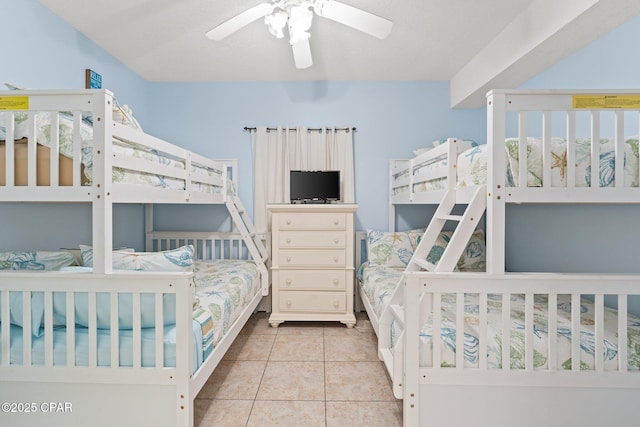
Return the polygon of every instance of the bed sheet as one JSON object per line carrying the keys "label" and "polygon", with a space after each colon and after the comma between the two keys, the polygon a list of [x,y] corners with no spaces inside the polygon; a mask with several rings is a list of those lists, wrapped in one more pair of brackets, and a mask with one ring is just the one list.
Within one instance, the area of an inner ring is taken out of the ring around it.
{"label": "bed sheet", "polygon": [[359,284],[362,290],[374,312],[376,317],[379,318],[391,297],[403,274],[404,268],[391,268],[382,266],[370,265],[364,262],[358,271]]}
{"label": "bed sheet", "polygon": [[[155,328],[142,328],[141,333],[141,363],[143,367],[155,367]],[[78,327],[75,330],[75,366],[85,367],[89,366],[88,328]],[[56,327],[53,332],[53,366],[66,366],[67,349],[66,342],[66,327]],[[133,343],[132,330],[119,330],[119,367],[133,367]],[[175,325],[171,325],[164,328],[163,342],[164,356],[163,367],[175,367],[176,359],[176,338]],[[10,365],[23,365],[23,330],[19,326],[11,325],[10,330]],[[97,329],[97,366],[110,366],[111,342],[110,330]],[[202,341],[199,323],[194,321],[192,341],[194,348],[194,372],[201,366],[203,359]],[[44,366],[44,337],[33,337],[32,342],[32,366]]]}
{"label": "bed sheet", "polygon": [[255,262],[244,260],[218,260],[214,261],[197,261],[195,275],[197,307],[207,310],[210,314],[212,319],[211,335],[211,343],[214,348],[239,316],[242,311],[261,289],[260,273]]}
{"label": "bed sheet", "polygon": [[[487,144],[468,149],[458,155],[457,187],[486,184],[487,168]],[[551,138],[551,187],[567,187],[567,148],[566,140],[559,138]],[[576,138],[575,167],[576,187],[591,187],[591,140],[587,138]],[[527,138],[527,187],[539,187],[543,186],[542,173],[542,141],[537,138]],[[615,185],[615,167],[614,144],[612,140],[602,138],[600,142],[599,150],[599,187],[611,187]],[[625,139],[624,146],[624,187],[637,187],[639,183],[639,170],[638,137],[630,137]],[[520,168],[519,153],[519,141],[515,138],[509,138],[505,141],[506,147],[506,164],[507,170],[506,179],[508,187],[517,187]]]}
{"label": "bed sheet", "polygon": [[[251,300],[261,291],[260,273],[255,262],[244,260],[215,260],[213,261],[196,261],[194,279],[196,284],[193,320],[195,357],[194,364],[196,368],[212,353],[215,347]],[[12,363],[21,363],[22,357],[21,353],[22,327],[11,324],[12,334],[12,352]],[[175,325],[168,323],[165,327],[165,346],[168,346],[165,355],[165,363],[175,363],[175,348],[171,349],[171,345],[175,345]],[[64,342],[64,319],[57,319],[59,326],[54,327],[54,341],[59,340],[57,350],[60,363],[66,360],[64,353],[66,349]],[[148,345],[147,355],[143,354],[143,361],[149,362],[149,357],[154,357],[154,328],[143,327],[143,346]],[[151,295],[143,294],[141,298],[141,313],[144,318],[154,319],[154,300]],[[109,361],[109,328],[97,329],[100,339],[104,341],[99,343],[102,360]],[[131,328],[119,329],[121,345],[121,354],[128,354],[131,359]],[[33,343],[32,357],[34,361],[43,360],[43,333],[38,333],[32,337]],[[84,313],[86,304],[86,294],[78,293],[75,299],[77,312]],[[79,325],[76,328],[77,340],[86,342],[87,328]],[[125,306],[131,308],[131,304],[126,304],[128,294],[122,294],[120,298],[122,304],[120,308],[126,311]],[[88,272],[92,269],[88,267],[68,267],[68,271]],[[165,304],[175,300],[171,295],[165,295]],[[175,317],[175,309],[165,311],[166,315]],[[83,357],[81,348],[77,348],[77,357]],[[31,299],[41,297],[41,293],[34,293]],[[108,319],[101,323],[109,325]]]}
{"label": "bed sheet", "polygon": [[[114,183],[141,185],[180,190],[185,190],[185,184],[183,180],[119,168],[114,168],[112,176]],[[118,138],[114,138],[112,142],[112,150],[115,155],[143,159],[151,162],[184,170],[185,166],[184,162],[169,157],[147,149],[133,142]],[[91,118],[84,116],[80,122],[81,158],[84,174],[87,179],[86,185],[91,185],[93,158],[93,127]],[[62,156],[73,159],[73,141],[75,128],[73,115],[61,111],[59,118],[59,151]],[[51,147],[51,119],[49,114],[36,114],[35,118],[36,126],[35,137],[38,144],[47,147]],[[28,114],[24,113],[15,113],[15,140],[27,138],[28,134],[26,127]],[[213,194],[221,192],[221,187],[200,183],[195,183],[193,191]],[[190,171],[211,176],[222,176],[224,171],[192,165]],[[0,140],[5,140],[5,134],[4,127],[0,125]],[[4,122],[5,113],[0,112],[0,124]],[[227,185],[228,192],[233,192],[233,185]]]}
{"label": "bed sheet", "polygon": [[[359,270],[360,285],[377,317],[381,315],[402,275],[402,270],[371,266]],[[443,294],[441,310],[441,366],[455,366],[456,342],[456,319],[455,294]],[[474,367],[478,365],[479,333],[479,306],[477,294],[465,294],[464,347],[465,366]],[[523,369],[525,365],[524,323],[525,315],[525,295],[511,294],[511,369]],[[540,370],[547,367],[548,324],[549,308],[546,296],[536,294],[534,304],[534,367]],[[571,369],[571,303],[569,295],[558,295],[557,311],[558,351],[558,370]],[[489,368],[500,369],[502,349],[501,331],[502,295],[489,295],[488,308],[488,358]],[[595,369],[594,303],[589,298],[581,298],[582,328],[580,333],[581,369]],[[616,370],[618,349],[617,340],[617,313],[613,308],[605,307],[605,333],[603,349],[606,370]],[[631,370],[640,370],[640,317],[628,314],[628,362]],[[420,330],[420,366],[431,366],[432,356],[433,318],[429,318]],[[391,324],[392,343],[396,340],[398,335],[395,324]]]}
{"label": "bed sheet", "polygon": [[[430,171],[433,171],[447,167],[448,161],[445,154],[418,165],[413,171],[414,175]],[[421,182],[413,185],[413,192],[430,191],[441,190],[447,188],[447,178],[438,178],[431,180]],[[406,186],[398,187],[394,188],[394,195],[398,195],[410,190],[408,185]],[[404,178],[409,176],[409,170],[406,170],[401,173],[397,173],[392,176],[393,180]]]}
{"label": "bed sheet", "polygon": [[[486,184],[488,161],[487,144],[482,144],[459,153],[457,161],[457,188]],[[567,147],[566,140],[561,138],[551,138],[551,187],[567,187]],[[636,187],[640,185],[639,137],[626,137],[624,143],[624,187]],[[591,140],[587,138],[577,138],[575,157],[576,161],[575,168],[576,187],[591,187]],[[530,137],[527,140],[527,187],[539,187],[543,186],[542,175],[542,139]],[[611,187],[615,185],[615,168],[614,141],[602,137],[599,148],[599,187]],[[510,187],[517,187],[520,167],[519,156],[519,142],[517,138],[507,138],[505,142],[506,158],[506,184]],[[415,184],[412,191],[421,192],[446,189],[446,179],[436,179]],[[423,166],[423,170],[446,166],[446,159]],[[394,190],[394,196],[410,190],[408,185]],[[396,179],[407,174],[397,174],[392,178]]]}
{"label": "bed sheet", "polygon": [[[511,369],[525,369],[525,299],[523,294],[512,294],[510,298],[511,312]],[[547,295],[534,295],[534,369],[548,369],[548,331],[549,309]],[[570,295],[558,295],[557,308],[557,370],[571,370],[571,302]],[[465,366],[473,367],[478,365],[479,307],[478,294],[465,294],[464,309],[464,354]],[[456,340],[456,311],[454,294],[442,294],[441,331],[443,344],[441,348],[441,366],[455,366]],[[588,298],[583,297],[580,304],[581,318],[580,343],[580,366],[582,370],[593,370],[595,366],[595,333],[593,329],[595,316],[594,303]],[[502,349],[501,329],[502,295],[488,295],[488,368],[493,369],[502,369],[501,355]],[[604,336],[602,352],[604,356],[604,370],[618,370],[617,312],[612,308],[604,307]],[[628,319],[628,361],[630,370],[640,370],[640,318],[629,314]],[[432,356],[431,344],[433,318],[427,320],[420,333],[420,366],[431,366]]]}

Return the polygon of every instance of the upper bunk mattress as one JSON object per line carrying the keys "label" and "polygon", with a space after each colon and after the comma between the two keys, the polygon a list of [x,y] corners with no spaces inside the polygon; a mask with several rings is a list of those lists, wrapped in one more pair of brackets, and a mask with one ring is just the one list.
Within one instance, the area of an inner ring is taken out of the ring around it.
{"label": "upper bunk mattress", "polygon": [[[575,142],[575,187],[613,187],[615,183],[615,167],[614,142],[608,139],[601,139],[598,149],[599,157],[599,182],[591,184],[591,140],[587,138],[578,138]],[[458,157],[457,178],[457,187],[486,184],[487,170],[487,145],[481,145],[462,152]],[[566,140],[554,137],[551,141],[551,187],[567,187],[568,164],[567,145]],[[543,147],[542,140],[535,138],[527,138],[527,187],[543,187]],[[638,187],[639,181],[639,171],[638,140],[637,136],[624,139],[624,187]],[[519,156],[519,141],[515,138],[508,138],[506,142],[507,173],[506,178],[507,186],[514,187],[520,186],[518,179],[521,167]]]}
{"label": "upper bunk mattress", "polygon": [[[616,186],[615,144],[612,140],[601,138],[598,147],[593,147],[599,160],[597,173],[592,174],[592,146],[590,138],[577,138],[573,144],[574,167],[568,164],[569,158],[566,139],[551,138],[549,174],[550,187],[559,188],[568,187],[568,176],[572,173],[575,180],[574,187],[581,188],[593,187],[608,188]],[[415,194],[448,189],[449,184],[445,172],[450,166],[451,160],[440,155],[392,174],[392,196],[400,196],[410,191]],[[462,151],[457,155],[455,167],[456,184],[455,189],[486,184],[488,171],[488,144],[478,145],[471,142],[472,147]],[[548,186],[544,182],[543,143],[541,139],[529,137],[527,141],[526,187],[539,187]],[[638,187],[640,182],[639,139],[635,136],[625,138],[623,145],[623,187]],[[507,187],[520,187],[519,175],[522,165],[519,158],[520,152],[518,138],[508,138],[505,142],[505,182]],[[411,172],[413,176],[412,181],[406,181]],[[425,154],[425,150],[420,150],[419,155]],[[593,176],[597,177],[596,182],[592,182]]]}
{"label": "upper bunk mattress", "polygon": [[[58,149],[60,161],[60,185],[71,185],[71,168],[74,151],[74,134],[79,133],[81,143],[82,185],[91,185],[93,168],[93,124],[90,116],[83,116],[78,127],[75,123],[74,116],[69,113],[61,112],[58,116]],[[140,159],[150,163],[186,171],[185,162],[122,138],[114,137],[111,145],[114,158]],[[152,173],[148,173],[124,168],[114,167],[112,173],[113,183],[138,185],[177,190],[185,190],[185,180]],[[38,157],[45,157],[47,161],[38,160],[38,185],[48,185],[49,153],[52,144],[51,115],[47,113],[37,113],[34,118],[35,126],[34,133],[38,148]],[[27,113],[14,113],[15,167],[16,185],[26,185],[27,156],[26,152],[29,122]],[[0,113],[0,185],[5,185],[5,149],[7,113]],[[222,177],[224,173],[222,170],[191,164],[190,172],[212,177]],[[189,189],[198,192],[213,194],[220,193],[223,187],[195,182]],[[232,193],[233,187],[228,179],[227,191]]]}

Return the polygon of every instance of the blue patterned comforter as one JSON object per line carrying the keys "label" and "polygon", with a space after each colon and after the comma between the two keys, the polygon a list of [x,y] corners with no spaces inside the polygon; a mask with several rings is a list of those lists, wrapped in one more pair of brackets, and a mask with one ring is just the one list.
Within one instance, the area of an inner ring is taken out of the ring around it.
{"label": "blue patterned comforter", "polygon": [[[377,317],[381,315],[402,275],[402,270],[363,264],[358,273],[362,290]],[[525,369],[525,297],[520,294],[511,294],[511,328],[510,365],[512,369]],[[455,366],[456,342],[456,294],[442,294],[441,313],[441,366]],[[478,366],[479,352],[479,303],[477,294],[465,294],[464,309],[464,352],[465,366],[470,367]],[[569,295],[558,295],[557,308],[557,370],[572,369],[571,350],[571,301]],[[546,295],[536,295],[534,299],[534,368],[543,369],[548,368],[548,341],[549,307]],[[487,348],[489,368],[502,368],[502,295],[490,294],[488,298],[488,342]],[[595,313],[593,300],[582,298],[580,307],[581,315],[580,347],[581,351],[580,364],[582,370],[593,370],[595,365]],[[618,361],[617,321],[618,312],[612,308],[604,307],[605,322],[603,346],[604,370],[616,370]],[[640,370],[640,317],[628,314],[628,362],[630,370]],[[432,366],[433,317],[430,317],[422,327],[420,335],[420,366]],[[392,341],[396,340],[397,332],[392,324]]]}
{"label": "blue patterned comforter", "polygon": [[211,328],[203,332],[203,336],[210,336],[211,349],[215,347],[254,296],[261,291],[260,273],[257,266],[253,261],[239,260],[217,260],[213,261],[197,261],[195,267],[195,275],[197,307],[205,310],[210,314],[212,321]]}

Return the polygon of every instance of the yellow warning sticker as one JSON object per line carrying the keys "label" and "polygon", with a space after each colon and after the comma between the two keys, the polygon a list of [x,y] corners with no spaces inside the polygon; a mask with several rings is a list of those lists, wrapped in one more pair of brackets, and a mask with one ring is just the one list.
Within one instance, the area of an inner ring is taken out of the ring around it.
{"label": "yellow warning sticker", "polygon": [[574,95],[572,98],[572,104],[574,109],[640,109],[640,95]]}
{"label": "yellow warning sticker", "polygon": [[0,111],[15,110],[28,110],[29,106],[29,96],[0,96]]}

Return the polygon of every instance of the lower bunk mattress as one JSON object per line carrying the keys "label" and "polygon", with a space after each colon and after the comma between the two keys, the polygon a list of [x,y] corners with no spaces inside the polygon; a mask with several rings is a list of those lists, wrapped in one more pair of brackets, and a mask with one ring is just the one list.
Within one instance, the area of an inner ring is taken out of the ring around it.
{"label": "lower bunk mattress", "polygon": [[[211,353],[233,324],[261,289],[259,270],[253,261],[239,260],[216,260],[214,261],[196,261],[194,279],[196,284],[193,320],[194,371],[198,369]],[[164,361],[157,365],[155,358],[155,327],[141,327],[141,363],[143,367],[174,367],[176,362],[176,337],[175,324],[170,323],[163,326]],[[88,330],[84,325],[76,325],[75,330],[75,366],[88,366],[89,349]],[[119,354],[119,366],[125,367],[133,366],[133,332],[130,328],[118,330]],[[65,326],[54,326],[53,335],[53,365],[64,366],[67,362],[66,330]],[[97,327],[97,366],[109,366],[111,355],[111,329]],[[10,328],[10,365],[23,365],[23,330],[21,326],[12,324]],[[38,336],[31,336],[31,365],[44,365],[44,337],[41,330]],[[141,315],[153,319],[153,313],[146,312],[153,310],[154,300],[150,298],[147,305],[143,294],[141,300]],[[78,305],[86,304],[86,298],[81,298],[82,293],[76,293],[76,311],[84,311]],[[130,300],[130,294],[120,294],[120,300],[128,296]],[[78,271],[86,271],[86,268],[78,267]],[[14,295],[21,301],[22,295]]]}
{"label": "lower bunk mattress", "polygon": [[[373,266],[368,268],[361,268],[359,285],[361,289],[360,294],[366,299],[373,312],[368,314],[380,318],[403,274],[403,270]],[[456,294],[442,294],[440,319],[441,329],[440,359],[442,367],[456,366]],[[488,367],[492,369],[502,369],[502,294],[489,294],[487,310],[487,347]],[[464,367],[477,367],[479,362],[479,294],[464,294]],[[510,363],[511,369],[525,369],[525,296],[521,294],[510,294],[510,307],[511,336]],[[548,344],[549,306],[547,295],[534,295],[534,369],[548,369]],[[571,351],[571,295],[558,295],[557,306],[557,370],[572,370]],[[593,370],[595,366],[595,309],[592,299],[582,296],[580,304],[581,317],[580,346],[581,351],[580,366],[582,370]],[[603,353],[605,370],[618,370],[618,340],[617,336],[618,314],[614,308],[604,307],[604,328]],[[640,317],[627,313],[628,355],[628,370],[640,371]],[[420,366],[433,366],[433,316],[430,316],[421,327],[420,338]],[[391,327],[392,343],[396,341],[399,335],[395,323]]]}
{"label": "lower bunk mattress", "polygon": [[[169,325],[164,328],[163,340],[164,358],[163,363],[156,364],[155,343],[155,328],[143,328],[141,332],[141,366],[146,367],[176,367],[176,340],[175,325]],[[74,337],[75,343],[74,366],[83,367],[89,367],[89,332],[87,328],[76,327]],[[133,351],[133,330],[118,330],[119,367],[132,367],[134,358]],[[67,366],[67,337],[66,328],[61,327],[53,329],[53,366]],[[107,329],[97,329],[97,366],[110,366],[111,360],[111,331]],[[10,365],[23,365],[23,329],[15,324],[10,326]],[[193,321],[194,371],[202,364],[204,355],[203,325]],[[32,338],[31,364],[37,366],[45,366],[45,338],[41,336]]]}

